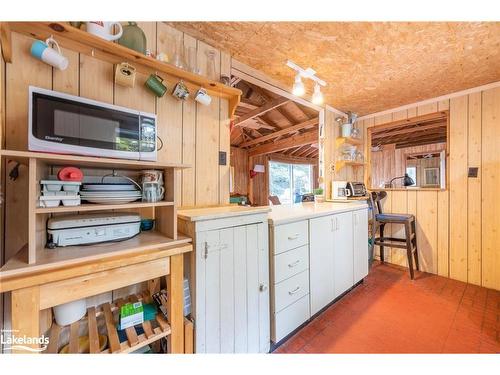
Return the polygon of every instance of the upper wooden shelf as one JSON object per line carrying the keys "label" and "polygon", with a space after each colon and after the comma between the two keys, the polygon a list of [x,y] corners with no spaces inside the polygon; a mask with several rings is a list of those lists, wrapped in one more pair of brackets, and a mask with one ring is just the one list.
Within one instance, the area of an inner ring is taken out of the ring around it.
{"label": "upper wooden shelf", "polygon": [[337,148],[343,144],[349,144],[358,146],[359,145],[363,145],[363,141],[364,140],[355,138],[349,137],[337,137],[336,140],[336,144]]}
{"label": "upper wooden shelf", "polygon": [[[37,39],[44,40],[53,35],[61,46],[114,64],[125,62],[133,64],[139,72],[149,74],[161,71],[171,77],[163,77],[166,81],[174,84],[179,80],[183,80],[190,91],[194,93],[201,87],[207,90],[210,95],[227,99],[229,103],[229,117],[233,116],[242,94],[241,90],[184,70],[160,61],[118,44],[103,39],[63,22],[2,22],[1,27],[2,44],[10,44],[10,31],[14,31]],[[2,50],[12,51],[11,45],[2,46]],[[4,53],[4,57],[7,63],[10,57]]]}
{"label": "upper wooden shelf", "polygon": [[153,169],[163,169],[168,168],[181,169],[190,168],[191,166],[187,164],[143,161],[106,158],[90,157],[71,155],[24,151],[6,150],[0,150],[0,156],[9,157],[16,159],[28,159],[33,158],[45,161],[50,164],[55,166],[73,164],[78,164],[78,166],[87,167],[126,169],[130,170]]}
{"label": "upper wooden shelf", "polygon": [[338,161],[335,163],[336,169],[335,167],[336,171],[339,171],[346,166],[359,167],[364,166],[365,164],[364,162],[348,161]]}

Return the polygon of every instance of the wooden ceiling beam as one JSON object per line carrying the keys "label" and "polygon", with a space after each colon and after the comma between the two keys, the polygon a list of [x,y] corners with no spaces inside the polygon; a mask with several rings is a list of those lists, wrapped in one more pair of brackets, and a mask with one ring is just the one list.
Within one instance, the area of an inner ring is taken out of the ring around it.
{"label": "wooden ceiling beam", "polygon": [[372,139],[377,139],[396,135],[409,134],[413,133],[414,132],[419,132],[433,129],[438,128],[442,128],[440,127],[446,128],[447,124],[444,122],[440,121],[432,124],[415,127],[402,129],[393,131],[389,130],[382,132],[373,133],[372,135]]}
{"label": "wooden ceiling beam", "polygon": [[248,112],[234,121],[234,126],[240,126],[247,121],[253,119],[281,106],[282,105],[289,102],[290,100],[286,98],[281,97],[271,101],[267,103],[262,106]]}
{"label": "wooden ceiling beam", "polygon": [[302,145],[306,145],[318,142],[318,132],[316,131],[309,132],[287,138],[277,142],[269,143],[264,145],[258,146],[249,150],[249,156],[253,156],[272,153],[284,150],[289,148],[298,146]]}
{"label": "wooden ceiling beam", "polygon": [[269,159],[273,161],[279,161],[289,163],[306,164],[310,164],[315,163],[318,161],[312,158],[308,158],[292,156],[286,154],[280,153],[274,153],[269,155]]}
{"label": "wooden ceiling beam", "polygon": [[312,127],[318,124],[320,118],[316,118],[309,120],[303,122],[281,130],[275,132],[245,143],[240,146],[242,147],[246,147],[250,146],[270,140],[277,137],[289,134],[294,132]]}

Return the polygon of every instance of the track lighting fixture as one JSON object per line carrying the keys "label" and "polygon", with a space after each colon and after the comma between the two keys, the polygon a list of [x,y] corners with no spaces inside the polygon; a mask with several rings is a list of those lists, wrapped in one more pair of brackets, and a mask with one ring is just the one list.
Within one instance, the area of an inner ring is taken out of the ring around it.
{"label": "track lighting fixture", "polygon": [[292,93],[297,96],[301,96],[305,94],[305,90],[304,85],[301,78],[300,74],[298,73],[295,78],[295,81],[293,85]]}
{"label": "track lighting fixture", "polygon": [[319,105],[323,104],[324,100],[323,93],[321,92],[320,85],[317,83],[316,82],[314,89],[313,95],[312,96],[312,100],[313,104]]}
{"label": "track lighting fixture", "polygon": [[305,94],[305,88],[301,78],[311,79],[315,82],[314,91],[312,97],[312,102],[317,105],[323,104],[324,100],[323,94],[321,90],[320,86],[326,86],[326,82],[325,82],[316,76],[316,72],[311,68],[304,69],[299,66],[291,61],[288,60],[286,65],[293,69],[297,72],[292,89],[292,93],[297,96],[301,96]]}

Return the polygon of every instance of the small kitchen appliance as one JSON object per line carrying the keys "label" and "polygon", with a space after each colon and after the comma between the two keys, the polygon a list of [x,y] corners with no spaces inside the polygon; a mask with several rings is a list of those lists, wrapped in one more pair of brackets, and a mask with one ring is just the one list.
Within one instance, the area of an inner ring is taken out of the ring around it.
{"label": "small kitchen appliance", "polygon": [[348,182],[346,181],[332,181],[332,200],[347,200],[349,196],[350,197],[351,193],[349,189],[347,188]]}
{"label": "small kitchen appliance", "polygon": [[362,182],[347,182],[347,184],[346,188],[350,193],[350,197],[365,197],[367,192],[366,189],[365,184]]}
{"label": "small kitchen appliance", "polygon": [[29,91],[29,119],[28,148],[32,151],[128,159],[156,161],[157,157],[156,139],[157,135],[157,118],[155,114],[146,113],[93,100],[54,91],[30,86]]}
{"label": "small kitchen appliance", "polygon": [[47,223],[48,242],[46,246],[50,248],[62,246],[97,244],[96,243],[119,241],[131,238],[140,233],[141,218],[140,215],[133,213],[101,213],[99,214],[90,214],[59,216],[49,219]]}

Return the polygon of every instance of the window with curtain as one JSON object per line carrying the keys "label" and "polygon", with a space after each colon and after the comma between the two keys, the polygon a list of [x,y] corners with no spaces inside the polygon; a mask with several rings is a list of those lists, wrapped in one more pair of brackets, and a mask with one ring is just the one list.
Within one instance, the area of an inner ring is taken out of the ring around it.
{"label": "window with curtain", "polygon": [[269,194],[278,197],[281,203],[284,204],[296,203],[301,202],[303,194],[311,193],[313,188],[313,166],[309,164],[295,164],[271,161],[269,163]]}

